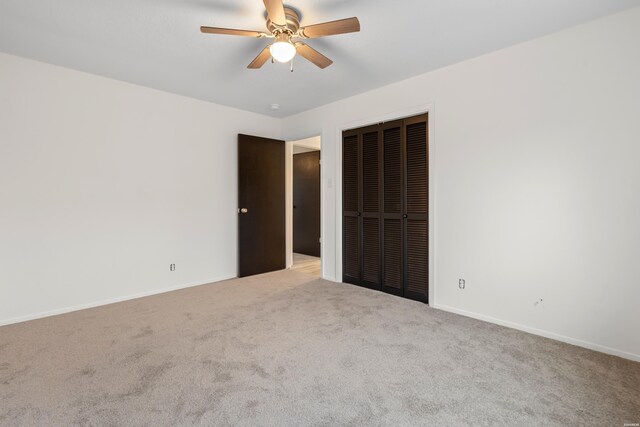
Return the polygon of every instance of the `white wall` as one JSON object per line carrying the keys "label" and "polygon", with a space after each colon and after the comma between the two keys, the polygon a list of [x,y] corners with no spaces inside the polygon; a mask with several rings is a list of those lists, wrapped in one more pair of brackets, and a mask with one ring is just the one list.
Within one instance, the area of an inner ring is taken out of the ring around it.
{"label": "white wall", "polygon": [[297,154],[308,153],[306,152],[320,151],[316,149],[315,149],[298,146],[294,145],[293,148],[293,155]]}
{"label": "white wall", "polygon": [[[280,120],[7,55],[0,53],[0,324],[67,309],[236,276],[237,133],[245,133],[277,138],[281,136]],[[169,272],[169,263],[176,263],[176,272]]]}
{"label": "white wall", "polygon": [[286,218],[286,263],[288,269],[293,265],[293,155],[296,154],[311,151],[317,151],[321,149],[321,136],[315,136],[295,141],[286,141],[285,154],[286,159],[285,166],[285,176]]}
{"label": "white wall", "polygon": [[294,148],[294,154],[311,151],[316,151],[321,150],[321,136],[314,136],[300,140],[292,141]]}
{"label": "white wall", "polygon": [[[522,44],[287,118],[283,127],[286,140],[322,134],[323,152],[324,276],[341,279],[341,245],[340,130],[357,125],[430,109],[433,166],[435,215],[435,306],[508,325],[640,361],[640,278],[640,7],[629,11]],[[466,278],[466,290],[458,290],[458,278]]]}

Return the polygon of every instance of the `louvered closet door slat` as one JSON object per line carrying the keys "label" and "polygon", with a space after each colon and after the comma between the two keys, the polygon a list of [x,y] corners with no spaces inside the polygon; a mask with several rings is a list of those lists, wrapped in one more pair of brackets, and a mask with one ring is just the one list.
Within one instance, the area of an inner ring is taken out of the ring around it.
{"label": "louvered closet door slat", "polygon": [[379,177],[378,170],[379,155],[378,142],[378,132],[364,133],[362,139],[362,148],[363,188],[363,212],[373,213],[379,211],[379,186],[378,181]]}
{"label": "louvered closet door slat", "polygon": [[360,272],[359,242],[358,229],[358,217],[343,216],[344,238],[344,271],[343,275],[355,280],[359,280]]}
{"label": "louvered closet door slat", "polygon": [[407,269],[405,290],[409,297],[426,301],[428,294],[428,225],[427,221],[419,220],[408,220],[406,226],[406,256],[407,258],[406,263]]}
{"label": "louvered closet door slat", "polygon": [[385,287],[401,290],[402,288],[403,265],[402,254],[402,221],[394,219],[384,219],[384,251],[383,255],[384,261],[384,283]]}
{"label": "louvered closet door slat", "polygon": [[384,213],[401,213],[402,207],[402,167],[401,152],[402,148],[401,143],[401,127],[390,128],[383,131],[383,152],[384,176]]}
{"label": "louvered closet door slat", "polygon": [[427,167],[428,163],[427,152],[427,127],[425,121],[420,123],[411,124],[406,127],[406,153],[407,151],[406,166],[407,184],[406,197],[407,213],[427,213],[428,209],[428,176]]}
{"label": "louvered closet door slat", "polygon": [[379,226],[379,220],[376,218],[363,218],[363,264],[362,279],[365,283],[365,285],[379,285],[380,263],[379,259],[380,251]]}
{"label": "louvered closet door slat", "polygon": [[358,139],[357,135],[344,137],[343,146],[343,210],[353,212],[358,211],[358,176],[359,172],[358,167]]}

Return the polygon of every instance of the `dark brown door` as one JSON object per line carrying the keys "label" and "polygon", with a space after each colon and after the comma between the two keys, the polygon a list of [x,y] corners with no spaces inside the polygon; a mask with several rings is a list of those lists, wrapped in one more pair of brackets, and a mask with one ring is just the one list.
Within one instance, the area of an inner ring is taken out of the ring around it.
{"label": "dark brown door", "polygon": [[361,262],[360,250],[361,246],[360,218],[361,214],[360,208],[361,178],[360,134],[356,131],[346,131],[343,136],[343,281],[349,283],[360,284]]}
{"label": "dark brown door", "polygon": [[241,277],[284,269],[286,264],[285,243],[285,146],[283,141],[245,135],[238,135],[238,163],[239,269],[238,276]]}
{"label": "dark brown door", "polygon": [[297,253],[320,257],[320,150],[293,155],[293,251]]}
{"label": "dark brown door", "polygon": [[386,292],[403,296],[404,272],[404,251],[403,238],[405,226],[403,218],[404,170],[403,159],[404,137],[402,120],[381,124],[381,130],[383,137],[383,199],[382,206],[383,228],[383,263],[382,267],[383,273],[382,289]]}
{"label": "dark brown door", "polygon": [[343,281],[375,289],[381,289],[381,254],[380,250],[381,228],[380,208],[381,186],[381,133],[378,125],[347,131],[343,133]]}
{"label": "dark brown door", "polygon": [[428,142],[427,114],[414,117],[383,123],[343,132],[343,281],[426,302],[428,298]]}
{"label": "dark brown door", "polygon": [[405,187],[404,210],[404,223],[405,279],[404,296],[412,299],[428,302],[428,199],[429,195],[428,186],[428,142],[427,121],[425,116],[419,116],[404,120],[405,148],[404,173]]}

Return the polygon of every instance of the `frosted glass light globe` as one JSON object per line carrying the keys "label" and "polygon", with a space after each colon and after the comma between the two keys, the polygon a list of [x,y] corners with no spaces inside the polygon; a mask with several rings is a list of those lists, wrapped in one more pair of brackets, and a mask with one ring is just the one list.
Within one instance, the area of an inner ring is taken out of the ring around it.
{"label": "frosted glass light globe", "polygon": [[296,49],[294,45],[288,40],[284,37],[278,37],[276,42],[270,46],[270,52],[272,56],[275,60],[279,62],[284,63],[291,61],[296,54]]}

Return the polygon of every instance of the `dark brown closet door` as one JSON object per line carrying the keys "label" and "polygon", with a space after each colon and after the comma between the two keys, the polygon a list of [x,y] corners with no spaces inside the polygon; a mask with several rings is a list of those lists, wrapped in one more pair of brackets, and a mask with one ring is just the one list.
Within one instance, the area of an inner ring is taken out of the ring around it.
{"label": "dark brown closet door", "polygon": [[404,183],[403,122],[399,120],[381,125],[383,156],[383,189],[382,200],[383,236],[382,245],[383,273],[382,290],[396,295],[403,295],[404,269],[404,249],[403,244],[404,226],[403,215]]}
{"label": "dark brown closet door", "polygon": [[380,211],[381,185],[381,134],[377,125],[369,128],[361,129],[362,173],[362,219],[361,232],[362,262],[361,285],[373,289],[381,289],[381,253],[380,248],[381,226]]}
{"label": "dark brown closet door", "polygon": [[404,208],[405,216],[405,264],[404,268],[405,276],[404,296],[416,300],[428,302],[428,199],[429,195],[428,178],[428,146],[427,115],[421,115],[404,120],[405,147],[405,204]]}
{"label": "dark brown closet door", "polygon": [[347,131],[343,135],[343,281],[375,289],[421,301],[428,302],[428,150],[427,114]]}
{"label": "dark brown closet door", "polygon": [[343,139],[343,281],[356,284],[360,283],[361,262],[360,251],[360,205],[361,179],[360,140],[358,132],[345,132]]}

